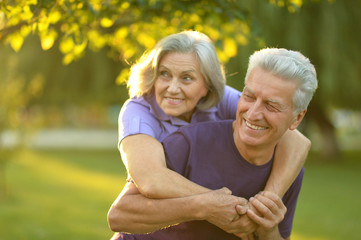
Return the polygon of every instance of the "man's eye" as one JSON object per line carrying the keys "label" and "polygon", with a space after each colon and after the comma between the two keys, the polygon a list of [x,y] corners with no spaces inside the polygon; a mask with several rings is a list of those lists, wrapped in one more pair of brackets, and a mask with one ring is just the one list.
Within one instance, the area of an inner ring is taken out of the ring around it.
{"label": "man's eye", "polygon": [[245,100],[250,101],[254,99],[255,98],[247,94],[244,94],[243,92],[242,96],[243,96]]}
{"label": "man's eye", "polygon": [[270,104],[267,104],[267,109],[274,112],[279,112],[279,109],[277,107]]}

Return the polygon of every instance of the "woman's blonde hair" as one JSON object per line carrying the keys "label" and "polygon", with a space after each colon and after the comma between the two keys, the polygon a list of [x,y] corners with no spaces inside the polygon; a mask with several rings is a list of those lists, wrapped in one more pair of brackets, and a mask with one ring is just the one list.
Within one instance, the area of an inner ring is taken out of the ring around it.
{"label": "woman's blonde hair", "polygon": [[131,74],[127,84],[130,97],[139,97],[145,94],[151,93],[156,79],[160,60],[166,54],[171,52],[182,53],[194,53],[199,61],[201,72],[205,81],[208,91],[207,95],[198,103],[198,107],[202,109],[207,109],[217,104],[222,99],[224,94],[225,78],[223,67],[220,63],[214,46],[210,39],[205,34],[195,31],[185,31],[168,36],[159,41],[151,51],[145,52],[138,62],[131,67]]}

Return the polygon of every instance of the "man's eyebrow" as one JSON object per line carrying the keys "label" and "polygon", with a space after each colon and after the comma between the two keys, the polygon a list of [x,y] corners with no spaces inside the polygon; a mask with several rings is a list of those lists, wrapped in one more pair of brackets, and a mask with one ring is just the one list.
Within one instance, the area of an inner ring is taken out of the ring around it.
{"label": "man's eyebrow", "polygon": [[245,86],[243,91],[246,91],[254,95],[254,92],[246,86]]}
{"label": "man's eyebrow", "polygon": [[282,106],[283,104],[280,102],[276,100],[270,99],[266,99],[267,102],[269,102],[277,104]]}

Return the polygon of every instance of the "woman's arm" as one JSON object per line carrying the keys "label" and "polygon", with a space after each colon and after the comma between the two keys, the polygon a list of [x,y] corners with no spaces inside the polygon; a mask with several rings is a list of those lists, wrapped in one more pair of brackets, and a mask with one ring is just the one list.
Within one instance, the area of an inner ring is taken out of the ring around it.
{"label": "woman's arm", "polygon": [[[149,199],[140,194],[138,190],[133,183],[127,183],[123,190],[111,207],[108,213],[108,221],[110,229],[115,232],[146,233],[150,232],[181,222],[192,220],[196,218],[196,209],[191,209],[194,204],[189,204],[191,197],[167,199]],[[182,210],[181,214],[174,209],[174,205],[179,206]],[[193,216],[188,213],[193,213]]]}
{"label": "woman's arm", "polygon": [[118,232],[147,233],[179,223],[194,220],[206,220],[218,226],[228,226],[238,215],[236,208],[237,205],[244,206],[249,202],[245,199],[231,195],[231,191],[226,188],[186,197],[166,199],[149,199],[140,194],[134,183],[127,183],[123,190],[111,207],[108,213],[108,223],[112,231]]}
{"label": "woman's arm", "polygon": [[207,192],[209,189],[196,184],[177,173],[167,168],[165,158],[163,146],[159,141],[149,135],[141,134],[129,136],[123,139],[120,146],[120,150],[123,161],[130,175],[140,192],[145,196],[149,198],[167,198],[180,197]]}
{"label": "woman's arm", "polygon": [[277,146],[275,157],[271,174],[268,180],[266,185],[265,190],[275,193],[282,198],[283,196],[294,181],[298,175],[304,164],[311,146],[310,140],[308,139],[297,130],[288,130],[281,139]]}

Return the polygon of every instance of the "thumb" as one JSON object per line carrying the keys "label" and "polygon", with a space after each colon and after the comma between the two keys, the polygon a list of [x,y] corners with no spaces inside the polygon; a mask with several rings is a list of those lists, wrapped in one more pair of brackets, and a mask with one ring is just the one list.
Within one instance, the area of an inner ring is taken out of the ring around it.
{"label": "thumb", "polygon": [[239,215],[243,215],[247,213],[248,206],[240,205],[236,205],[236,210]]}

